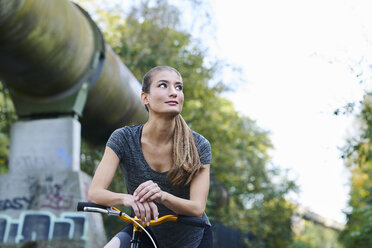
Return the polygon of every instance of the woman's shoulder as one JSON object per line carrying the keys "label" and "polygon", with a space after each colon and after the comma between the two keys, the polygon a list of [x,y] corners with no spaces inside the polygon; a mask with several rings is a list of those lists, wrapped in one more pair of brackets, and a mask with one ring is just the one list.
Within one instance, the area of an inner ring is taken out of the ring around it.
{"label": "woman's shoulder", "polygon": [[136,134],[140,133],[140,132],[142,129],[143,124],[138,124],[136,125],[124,126],[115,130],[114,130],[113,134],[122,135],[124,136]]}
{"label": "woman's shoulder", "polygon": [[106,146],[110,147],[118,156],[121,160],[127,150],[134,149],[138,149],[138,143],[137,141],[140,134],[141,126],[142,125],[135,125],[131,126],[126,126],[116,129],[111,135],[108,140],[106,144]]}
{"label": "woman's shoulder", "polygon": [[131,143],[131,141],[138,138],[138,137],[141,133],[142,125],[134,125],[130,126],[124,126],[113,131],[109,138],[108,143],[112,143],[112,142],[116,143],[120,143],[127,142]]}
{"label": "woman's shoulder", "polygon": [[194,138],[196,147],[198,147],[209,146],[210,148],[210,142],[202,135],[194,131],[192,131]]}
{"label": "woman's shoulder", "polygon": [[194,136],[195,144],[196,147],[198,151],[201,163],[204,164],[210,164],[211,162],[211,146],[209,141],[202,135],[194,131],[192,131]]}
{"label": "woman's shoulder", "polygon": [[202,135],[192,130],[193,135],[196,143],[201,143],[199,142],[206,143],[204,142],[209,143],[209,141]]}

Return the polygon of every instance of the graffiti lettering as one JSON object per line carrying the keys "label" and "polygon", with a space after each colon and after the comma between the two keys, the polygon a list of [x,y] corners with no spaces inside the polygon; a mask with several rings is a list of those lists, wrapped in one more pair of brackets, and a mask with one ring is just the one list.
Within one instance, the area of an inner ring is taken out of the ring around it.
{"label": "graffiti lettering", "polygon": [[38,200],[37,205],[42,208],[47,208],[55,210],[67,210],[72,208],[73,194],[67,189],[74,186],[73,185],[69,185],[68,178],[63,178],[57,181],[52,175],[47,175],[44,180],[40,181],[38,178],[32,177],[28,177],[27,181],[29,190],[31,195],[38,196]]}
{"label": "graffiti lettering", "polygon": [[86,219],[84,215],[73,212],[63,212],[59,218],[47,211],[27,211],[22,213],[19,219],[17,220],[5,215],[0,215],[0,223],[4,223],[3,228],[0,228],[0,248],[2,243],[21,243],[26,241],[35,240],[58,239],[64,239],[87,240],[87,233],[85,226]]}
{"label": "graffiti lettering", "polygon": [[73,201],[73,197],[71,196],[67,198],[63,197],[58,194],[53,195],[51,194],[52,195],[47,195],[46,198],[47,200],[48,198],[49,202],[50,203],[41,205],[41,207],[46,208],[50,208],[56,210],[66,210],[71,208]]}
{"label": "graffiti lettering", "polygon": [[30,209],[33,199],[33,197],[28,197],[30,198],[24,197],[16,197],[12,199],[8,199],[0,200],[0,211],[4,211],[8,209],[18,210],[23,209]]}

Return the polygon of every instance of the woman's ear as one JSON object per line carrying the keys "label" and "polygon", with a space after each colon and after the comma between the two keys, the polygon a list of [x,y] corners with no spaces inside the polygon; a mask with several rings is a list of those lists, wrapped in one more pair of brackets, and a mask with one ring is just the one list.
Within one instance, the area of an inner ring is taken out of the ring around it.
{"label": "woman's ear", "polygon": [[143,104],[146,105],[148,104],[148,94],[144,92],[141,92],[141,99]]}

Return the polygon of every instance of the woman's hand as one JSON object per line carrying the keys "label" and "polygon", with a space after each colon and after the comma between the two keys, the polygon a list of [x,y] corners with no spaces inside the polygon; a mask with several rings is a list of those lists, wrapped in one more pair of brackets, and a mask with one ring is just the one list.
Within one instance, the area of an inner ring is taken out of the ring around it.
{"label": "woman's hand", "polygon": [[134,211],[135,215],[141,220],[144,225],[146,220],[146,225],[150,225],[151,215],[153,216],[155,220],[157,220],[159,213],[158,214],[158,209],[155,203],[151,201],[147,201],[141,202],[135,200],[134,196],[130,195],[126,195],[125,199],[124,200],[123,205],[127,207],[131,207]]}
{"label": "woman's hand", "polygon": [[164,193],[157,184],[150,180],[139,185],[138,187],[135,191],[133,195],[137,201],[141,202],[151,201],[155,201],[159,203],[161,203],[162,199]]}

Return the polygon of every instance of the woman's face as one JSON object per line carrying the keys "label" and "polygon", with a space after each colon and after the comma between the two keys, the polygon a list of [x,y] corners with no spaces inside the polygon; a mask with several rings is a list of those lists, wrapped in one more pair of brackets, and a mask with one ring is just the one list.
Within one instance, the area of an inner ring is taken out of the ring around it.
{"label": "woman's face", "polygon": [[149,112],[154,112],[156,113],[177,115],[177,114],[181,113],[184,101],[183,86],[182,78],[175,72],[171,70],[163,70],[155,72],[154,73],[151,81],[150,90],[148,93],[142,93],[142,100],[145,105],[147,105]]}

